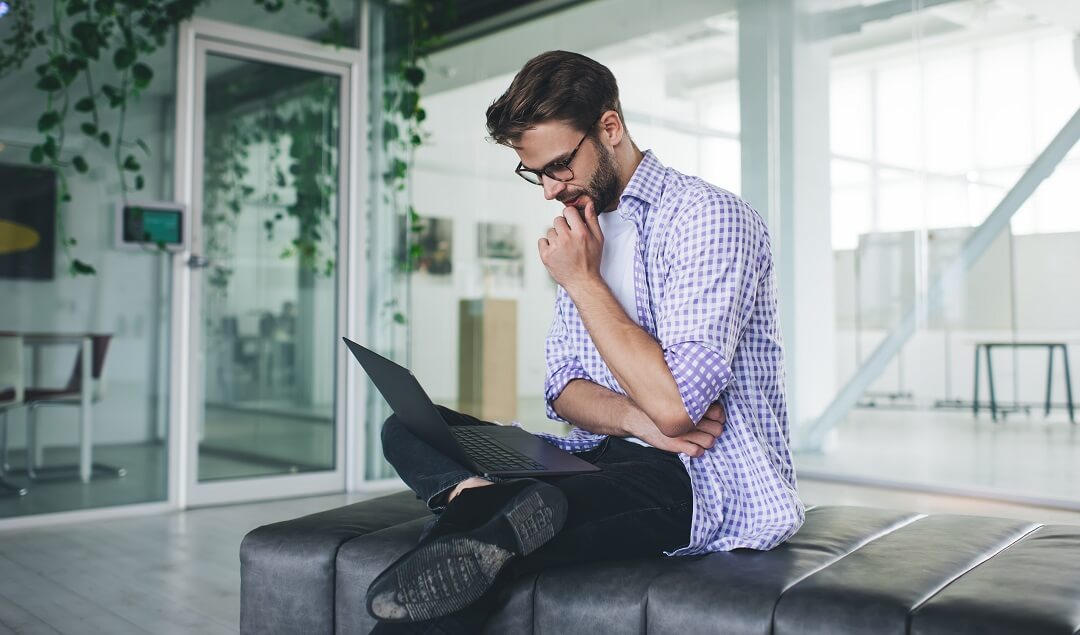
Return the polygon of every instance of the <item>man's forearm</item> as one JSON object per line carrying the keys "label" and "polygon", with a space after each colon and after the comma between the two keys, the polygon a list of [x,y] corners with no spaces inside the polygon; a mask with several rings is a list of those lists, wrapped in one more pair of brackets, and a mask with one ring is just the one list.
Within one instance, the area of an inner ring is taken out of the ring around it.
{"label": "man's forearm", "polygon": [[648,421],[647,415],[629,398],[590,381],[576,378],[568,383],[553,404],[555,411],[562,417],[578,427],[593,433],[619,437],[638,436],[639,432],[638,427]]}
{"label": "man's forearm", "polygon": [[694,423],[686,413],[678,386],[666,362],[663,350],[655,339],[629,318],[604,282],[595,280],[567,290],[576,306],[583,322],[600,355],[622,388],[630,395],[631,403],[644,405],[642,410],[670,436],[676,436],[693,429]]}

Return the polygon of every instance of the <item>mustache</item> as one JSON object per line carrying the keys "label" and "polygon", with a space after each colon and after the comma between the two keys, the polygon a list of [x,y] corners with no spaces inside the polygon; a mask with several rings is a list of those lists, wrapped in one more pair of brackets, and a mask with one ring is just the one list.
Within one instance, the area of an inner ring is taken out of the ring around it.
{"label": "mustache", "polygon": [[559,202],[564,204],[577,198],[579,198],[587,193],[584,189],[572,194],[566,194],[556,197]]}

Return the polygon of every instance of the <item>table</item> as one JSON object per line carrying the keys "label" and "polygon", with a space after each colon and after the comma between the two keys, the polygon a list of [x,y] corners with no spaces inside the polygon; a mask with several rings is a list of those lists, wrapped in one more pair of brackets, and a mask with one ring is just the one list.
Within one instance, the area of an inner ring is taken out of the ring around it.
{"label": "table", "polygon": [[973,410],[974,415],[978,417],[979,409],[980,373],[980,353],[985,350],[986,361],[990,399],[990,408],[993,420],[997,420],[998,409],[995,394],[991,351],[995,348],[1046,348],[1048,353],[1047,380],[1045,407],[1045,416],[1050,414],[1053,379],[1053,363],[1055,350],[1060,349],[1063,357],[1067,409],[1070,422],[1076,425],[1067,343],[1063,342],[976,342],[975,346],[974,367],[974,387]]}

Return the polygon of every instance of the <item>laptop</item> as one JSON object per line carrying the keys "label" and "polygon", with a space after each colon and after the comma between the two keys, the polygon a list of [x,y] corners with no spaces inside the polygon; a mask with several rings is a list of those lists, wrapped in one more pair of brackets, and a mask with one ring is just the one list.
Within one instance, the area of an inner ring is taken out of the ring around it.
{"label": "laptop", "polygon": [[481,426],[449,426],[411,371],[344,337],[344,342],[386,400],[402,424],[416,436],[465,467],[485,476],[512,477],[567,475],[599,471],[598,467],[548,443],[518,427],[501,425]]}

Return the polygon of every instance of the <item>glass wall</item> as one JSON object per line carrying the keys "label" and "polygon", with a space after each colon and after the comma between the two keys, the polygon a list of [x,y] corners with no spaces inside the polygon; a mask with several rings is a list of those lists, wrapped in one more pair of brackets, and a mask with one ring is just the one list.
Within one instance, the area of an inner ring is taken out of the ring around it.
{"label": "glass wall", "polygon": [[[62,130],[41,121],[44,112],[61,107],[35,86],[39,80],[35,67],[45,61],[41,50],[0,79],[0,274],[0,345],[7,343],[1,365],[11,371],[0,390],[12,399],[0,399],[0,443],[7,437],[2,459],[6,482],[26,492],[20,497],[9,487],[0,491],[0,518],[162,500],[167,496],[167,430],[170,372],[171,255],[151,244],[134,250],[118,246],[114,217],[121,202],[169,201],[172,196],[173,105],[175,100],[175,38],[171,36],[152,60],[154,78],[122,116],[99,95],[96,114],[75,106],[87,93],[81,80],[69,90],[68,115]],[[99,86],[119,81],[111,59],[90,66]],[[39,149],[51,137],[57,147],[59,171],[45,166]],[[0,20],[0,38],[7,37],[14,26],[13,13]],[[36,3],[39,26],[51,13],[51,3]],[[83,380],[81,360],[89,358],[89,382]],[[140,169],[124,169],[128,156]],[[91,479],[80,480],[80,466]],[[65,181],[70,200],[62,200]],[[81,172],[76,157],[86,162]]]}
{"label": "glass wall", "polygon": [[[173,201],[176,68],[176,31],[171,28],[156,51],[133,62],[112,49],[89,65],[92,82],[81,77],[66,90],[46,95],[52,74],[62,87],[87,30],[72,28],[81,18],[50,2],[6,3],[0,18],[0,41],[5,41],[0,90],[0,262],[0,518],[166,500],[168,489],[168,425],[173,305],[172,267],[182,265],[156,243],[122,247],[115,213],[120,205]],[[203,368],[206,383],[205,460],[199,464],[200,478],[210,479],[333,468],[333,428],[329,421],[334,397],[333,343],[320,337],[321,348],[306,343],[336,318],[336,271],[319,252],[303,270],[282,251],[308,249],[312,230],[331,255],[337,247],[336,217],[309,210],[336,207],[336,154],[323,151],[320,135],[338,129],[336,87],[279,72],[267,81],[278,91],[259,100],[242,91],[233,61],[217,59],[208,66],[208,118],[217,135],[207,147],[228,164],[207,181],[213,219],[238,205],[218,227],[217,275],[231,293],[207,294],[209,337]],[[202,6],[199,16],[311,39],[326,36],[329,22],[291,4],[272,14],[259,2],[216,2]],[[61,60],[43,68],[49,57],[41,47],[20,64],[10,64],[11,39],[27,6],[33,8],[36,29],[55,21],[61,32],[72,34]],[[290,130],[260,129],[279,144],[251,142],[222,149],[231,126],[241,128],[260,116]],[[330,3],[342,25],[345,45],[354,43],[357,2],[340,0]],[[124,81],[138,87],[121,109],[116,97]],[[299,127],[309,133],[297,144],[288,133]],[[289,171],[295,162],[310,159],[303,170]],[[49,112],[66,112],[62,127]],[[95,110],[85,104],[88,94],[97,97]],[[249,67],[240,76],[261,77]],[[287,170],[280,179],[273,167]]]}
{"label": "glass wall", "polygon": [[[1073,149],[977,253],[970,239],[1080,106],[1080,71],[1076,62],[1075,9],[1070,2],[1041,3],[1037,9],[1006,2],[958,3],[886,19],[834,40],[830,81],[832,173],[832,210],[838,387],[861,376],[876,349],[911,316],[918,325],[831,435],[823,451],[799,456],[804,473],[836,478],[894,481],[920,487],[958,489],[1045,501],[1080,502],[1080,480],[1070,477],[1080,460],[1080,449],[1066,404],[1066,381],[1063,355],[1077,353],[1080,283],[1072,274],[1080,248],[1080,148]],[[946,270],[963,259],[972,261],[944,283],[939,303],[933,288]]]}
{"label": "glass wall", "polygon": [[199,432],[199,481],[325,470],[334,468],[335,339],[325,335],[336,331],[338,169],[341,90],[338,76],[212,54],[207,54],[201,227],[205,265],[201,279],[201,407],[196,414]]}

